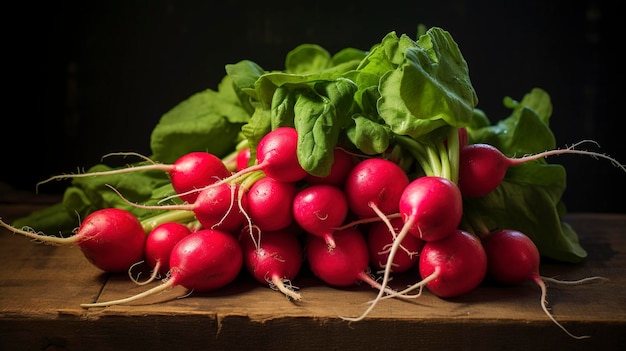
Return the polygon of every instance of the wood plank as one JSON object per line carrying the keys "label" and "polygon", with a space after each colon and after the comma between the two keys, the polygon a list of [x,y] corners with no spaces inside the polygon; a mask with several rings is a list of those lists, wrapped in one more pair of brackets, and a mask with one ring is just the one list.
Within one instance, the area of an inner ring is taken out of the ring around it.
{"label": "wood plank", "polygon": [[[216,292],[179,297],[187,293],[182,287],[126,305],[86,309],[80,308],[79,303],[122,298],[145,290],[159,283],[155,282],[147,286],[136,286],[125,274],[111,275],[102,273],[88,263],[76,247],[55,247],[37,244],[3,230],[0,236],[0,349],[42,349],[46,346],[76,350],[93,348],[101,350],[146,349],[298,349],[302,350],[359,348],[374,349],[414,349],[418,347],[474,349],[545,349],[557,346],[575,350],[587,350],[591,348],[616,349],[625,343],[626,317],[626,215],[572,214],[566,220],[578,231],[582,244],[590,253],[587,261],[577,266],[544,261],[541,268],[543,275],[566,280],[598,275],[610,278],[607,282],[565,287],[549,284],[548,299],[555,317],[573,333],[591,335],[591,339],[573,340],[552,323],[539,306],[539,288],[531,284],[506,288],[486,285],[463,297],[443,300],[427,292],[414,301],[386,300],[378,304],[366,320],[354,323],[343,321],[338,316],[358,316],[378,291],[365,285],[346,289],[329,288],[306,271],[294,281],[303,296],[303,302],[294,304],[279,293],[255,282],[244,272],[233,286]],[[396,288],[414,282],[414,278],[407,275],[393,281]],[[7,206],[0,206],[0,213],[7,213]]]}

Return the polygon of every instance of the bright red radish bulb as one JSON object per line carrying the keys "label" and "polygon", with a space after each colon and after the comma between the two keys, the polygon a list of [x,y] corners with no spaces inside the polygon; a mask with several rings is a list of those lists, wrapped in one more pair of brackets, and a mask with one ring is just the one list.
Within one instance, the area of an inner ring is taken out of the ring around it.
{"label": "bright red radish bulb", "polygon": [[146,263],[157,272],[164,274],[169,271],[169,262],[172,249],[180,240],[191,233],[191,230],[184,224],[176,222],[167,222],[159,225],[150,232],[146,238],[144,254]]}
{"label": "bright red radish bulb", "polygon": [[217,230],[203,229],[192,233],[180,240],[173,248],[170,257],[170,267],[169,278],[159,285],[141,293],[122,299],[103,302],[81,304],[82,307],[102,307],[132,302],[148,296],[154,295],[175,286],[181,286],[197,292],[208,292],[222,288],[235,280],[243,266],[243,257],[241,248],[236,238],[229,233]]}
{"label": "bright red radish bulb", "polygon": [[423,176],[414,180],[405,187],[399,202],[399,210],[402,215],[405,225],[410,233],[425,241],[433,241],[442,239],[454,231],[458,226],[461,220],[463,211],[462,197],[457,185],[448,179],[436,176]]}
{"label": "bright red radish bulb", "polygon": [[251,155],[250,150],[250,148],[245,148],[240,150],[237,154],[236,159],[236,171],[240,171],[248,167]]}
{"label": "bright red radish bulb", "polygon": [[282,292],[288,297],[294,300],[301,300],[300,294],[296,292],[290,282],[299,274],[303,260],[303,250],[299,240],[293,233],[287,230],[269,231],[249,231],[244,229],[240,234],[239,241],[241,245],[243,252],[244,265],[253,278],[262,284],[268,284]]}
{"label": "bright red radish bulb", "polygon": [[330,250],[335,247],[334,233],[336,228],[341,226],[346,218],[348,213],[348,206],[346,198],[343,191],[335,186],[324,184],[311,185],[299,191],[294,198],[293,205],[293,216],[296,223],[305,231],[311,234],[323,238]]}
{"label": "bright red radish bulb", "polygon": [[266,134],[259,142],[256,149],[256,163],[234,173],[228,177],[224,178],[213,184],[209,184],[204,189],[227,183],[238,182],[247,174],[258,171],[263,171],[267,176],[283,182],[296,182],[305,178],[308,174],[299,163],[297,155],[298,137],[296,129],[291,127],[279,127]]}
{"label": "bright red radish bulb", "polygon": [[478,287],[485,278],[487,270],[487,256],[480,240],[474,234],[461,230],[455,230],[452,234],[441,240],[426,242],[422,250],[418,265],[420,274],[427,288],[437,296],[445,298],[457,297],[466,294]]}
{"label": "bright red radish bulb", "polygon": [[205,188],[199,192],[195,202],[190,204],[159,205],[155,206],[141,205],[133,203],[124,198],[116,189],[112,188],[125,202],[134,207],[151,210],[171,210],[192,211],[197,219],[204,228],[209,229],[216,229],[236,233],[244,224],[247,219],[247,197],[246,192],[242,190],[239,184],[217,183],[213,186]]}
{"label": "bright red radish bulb", "polygon": [[183,201],[190,203],[194,202],[199,193],[191,191],[195,189],[199,189],[216,182],[231,175],[231,173],[221,159],[214,155],[206,152],[192,152],[180,157],[173,165],[169,172],[172,185],[177,194],[181,194],[180,197]]}
{"label": "bright red radish bulb", "polygon": [[251,186],[247,193],[247,212],[253,224],[260,228],[263,231],[270,231],[283,229],[288,227],[293,221],[292,204],[297,191],[295,183],[291,182],[282,182],[270,177],[266,177],[258,180]]}
{"label": "bright red radish bulb", "polygon": [[528,281],[535,281],[541,279],[539,274],[540,258],[540,254],[536,246],[528,236],[516,230],[497,230],[486,235],[483,241],[484,246],[488,256],[488,275],[496,281],[505,284],[519,284]]}
{"label": "bright red radish bulb", "polygon": [[323,239],[317,236],[311,236],[306,249],[308,263],[314,275],[324,282],[335,287],[350,287],[362,281],[367,283],[374,288],[380,288],[380,286],[367,272],[369,269],[369,255],[366,241],[363,234],[357,228],[349,228],[335,233],[335,239],[336,245],[333,250],[329,250],[327,245]]}
{"label": "bright red radish bulb", "polygon": [[[541,306],[544,311],[552,321],[570,336],[576,339],[588,338],[590,336],[575,336],[568,331],[559,323],[556,320],[548,310],[546,298],[547,290],[544,280],[540,275],[539,271],[540,263],[540,255],[539,251],[534,243],[530,238],[520,231],[508,229],[502,229],[491,232],[483,238],[483,244],[487,257],[488,264],[487,273],[489,277],[500,283],[510,285],[515,285],[530,281],[534,282],[541,290]],[[566,282],[550,279],[551,282],[562,283],[571,283],[575,284],[592,278],[588,278],[577,282]]]}
{"label": "bright red radish bulb", "polygon": [[189,203],[193,203],[197,195],[196,189],[203,188],[231,175],[231,173],[221,159],[214,155],[206,152],[191,152],[182,156],[172,164],[161,164],[155,163],[146,165],[123,168],[107,171],[65,175],[60,175],[52,177],[39,183],[38,186],[55,179],[62,179],[84,177],[91,177],[101,175],[108,175],[121,174],[140,171],[160,170],[168,173],[173,187],[176,192],[181,199]]}
{"label": "bright red radish bulb", "polygon": [[504,178],[507,170],[511,164],[508,160],[498,149],[491,145],[485,144],[472,144],[464,146],[460,149],[459,162],[459,172],[458,183],[463,196],[472,197],[480,197],[485,195],[497,188]]}
{"label": "bright red radish bulb", "polygon": [[301,167],[297,157],[298,134],[295,128],[289,127],[280,127],[271,131],[262,138],[257,145],[256,154],[259,167],[270,177],[279,180],[287,182],[294,182],[304,179],[308,173]]}
{"label": "bright red radish bulb", "polygon": [[405,188],[409,183],[409,178],[399,165],[391,161],[380,158],[370,158],[361,161],[354,166],[346,179],[344,187],[350,210],[360,217],[364,218],[377,216],[379,214],[371,207],[375,206],[382,214],[389,214],[398,212],[400,198]]}
{"label": "bright red radish bulb", "polygon": [[236,233],[246,222],[247,210],[248,206],[247,201],[247,193],[243,190],[239,184],[231,184],[223,183],[212,187],[208,188],[200,192],[196,200],[189,208],[192,209],[196,217],[204,228],[217,229],[233,233]]}
{"label": "bright red radish bulb", "polygon": [[140,221],[131,213],[125,210],[116,208],[105,208],[93,212],[84,219],[74,235],[64,238],[49,236],[15,228],[0,220],[1,225],[17,234],[21,234],[41,242],[54,245],[74,245],[78,246],[86,258],[96,267],[106,272],[125,272],[134,264],[143,258],[146,235]]}
{"label": "bright red radish bulb", "polygon": [[569,154],[577,154],[588,155],[597,158],[603,158],[607,159],[620,169],[626,172],[626,167],[607,155],[595,152],[573,149],[582,142],[565,149],[556,149],[518,158],[510,158],[505,155],[498,149],[492,145],[479,143],[467,145],[461,148],[459,158],[459,169],[458,184],[464,197],[480,197],[485,195],[496,189],[503,180],[509,167],[520,165],[527,162],[544,158],[552,155]]}
{"label": "bright red radish bulb", "polygon": [[[404,223],[401,218],[392,218],[389,221],[395,231],[392,233],[386,223],[382,221],[371,223],[366,234],[370,257],[370,264],[377,269],[384,269],[388,263],[389,253],[394,240],[394,234],[398,232]],[[417,265],[419,258],[419,253],[425,242],[413,235],[405,235],[401,242],[401,246],[394,257],[391,271],[395,273],[405,272]]]}

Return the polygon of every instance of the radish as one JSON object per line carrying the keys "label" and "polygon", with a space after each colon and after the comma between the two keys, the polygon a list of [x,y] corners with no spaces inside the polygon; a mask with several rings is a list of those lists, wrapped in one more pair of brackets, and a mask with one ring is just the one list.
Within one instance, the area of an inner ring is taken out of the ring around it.
{"label": "radish", "polygon": [[463,211],[462,197],[459,189],[456,184],[445,178],[437,176],[424,176],[416,179],[406,186],[400,199],[399,208],[404,222],[403,231],[405,227],[410,233],[425,241],[433,241],[442,239],[453,232],[458,226],[461,220]]}
{"label": "radish", "polygon": [[268,176],[280,181],[289,182],[296,182],[305,178],[308,173],[303,169],[298,160],[297,155],[298,135],[296,129],[291,127],[279,127],[266,134],[259,142],[256,149],[257,164],[249,166],[231,175],[205,187],[199,190],[192,190],[189,192],[195,192],[225,183],[234,182],[248,174],[257,171],[262,171]]}
{"label": "radish", "polygon": [[285,294],[288,298],[296,301],[301,300],[301,295],[293,290],[297,289],[290,282],[299,274],[303,260],[302,249],[299,239],[291,232],[287,230],[271,231],[254,231],[254,237],[250,236],[246,229],[240,235],[239,239],[243,252],[243,257],[245,266],[248,271],[259,283],[268,284],[271,288],[275,288]]}
{"label": "radish", "polygon": [[606,155],[594,152],[573,149],[582,142],[568,148],[545,151],[540,153],[519,158],[510,158],[506,156],[498,149],[492,145],[480,143],[463,146],[460,151],[459,160],[459,169],[458,184],[463,196],[472,197],[480,197],[485,195],[496,189],[503,180],[509,167],[520,165],[527,162],[544,158],[552,155],[567,154],[580,154],[609,159],[615,165],[626,172],[626,167],[620,164],[614,159]]}
{"label": "radish", "polygon": [[349,173],[355,164],[353,156],[343,149],[336,146],[333,151],[333,163],[331,166],[330,173],[325,176],[317,176],[309,174],[303,179],[310,184],[329,184],[342,188]]}
{"label": "radish", "polygon": [[236,169],[237,171],[241,171],[248,167],[251,156],[250,149],[251,148],[247,147],[243,149],[242,149],[237,152],[236,159]]}
{"label": "radish", "polygon": [[108,171],[77,174],[60,175],[54,176],[37,184],[37,186],[55,179],[62,179],[82,177],[89,177],[101,175],[109,175],[120,174],[139,171],[158,170],[164,171],[169,174],[173,188],[182,200],[191,203],[195,201],[197,194],[194,190],[214,183],[223,178],[229,177],[231,173],[221,159],[214,155],[206,152],[191,152],[182,156],[172,164],[155,164],[130,167]]}
{"label": "radish", "polygon": [[35,233],[31,228],[27,230],[15,228],[0,220],[0,225],[14,232],[47,244],[58,245],[77,245],[88,260],[96,267],[106,272],[116,273],[126,271],[134,264],[143,258],[146,235],[140,221],[131,213],[125,210],[116,208],[107,208],[93,211],[85,218],[72,236],[64,238]]}
{"label": "radish", "polygon": [[248,218],[247,213],[247,200],[246,191],[241,191],[240,184],[234,184],[220,183],[213,187],[206,188],[199,193],[193,204],[180,204],[151,206],[136,204],[131,202],[126,199],[115,189],[111,187],[123,200],[134,207],[151,210],[180,210],[193,211],[197,219],[204,228],[213,229],[218,229],[230,232],[237,232],[244,224]]}
{"label": "radish", "polygon": [[328,285],[335,287],[349,287],[354,285],[359,282],[364,282],[375,288],[390,292],[394,291],[387,288],[383,289],[381,285],[368,274],[369,268],[369,255],[366,240],[361,232],[355,228],[349,228],[335,233],[335,239],[336,245],[334,249],[329,250],[327,245],[323,238],[310,234],[306,249],[307,260],[313,274]]}
{"label": "radish", "polygon": [[[366,236],[369,250],[370,262],[372,266],[383,270],[388,260],[390,249],[395,239],[396,234],[402,226],[403,222],[401,218],[397,217],[389,220],[393,231],[391,231],[387,224],[381,221],[372,223],[367,230]],[[392,272],[397,273],[405,272],[417,265],[420,251],[425,242],[413,235],[406,235],[400,245],[400,250],[395,256],[392,263]]]}
{"label": "radish", "polygon": [[263,231],[270,231],[283,229],[288,227],[293,221],[292,205],[296,194],[296,184],[292,182],[283,182],[270,177],[264,177],[254,182],[248,191],[247,196],[248,205],[247,212],[253,224]]}
{"label": "radish", "polygon": [[399,165],[391,161],[380,158],[370,158],[361,161],[352,168],[345,181],[344,189],[350,210],[358,216],[364,218],[382,214],[387,214],[398,212],[400,198],[405,188],[409,183],[409,178]]}
{"label": "radish", "polygon": [[474,290],[484,280],[487,270],[487,256],[479,238],[465,230],[456,229],[452,234],[441,240],[426,242],[422,250],[418,266],[422,280],[419,284],[424,285],[432,292],[439,297],[448,298],[460,296]]}
{"label": "radish", "polygon": [[80,306],[85,307],[103,307],[131,302],[148,296],[156,294],[178,285],[197,292],[207,292],[219,289],[231,283],[238,275],[243,265],[243,257],[241,248],[235,237],[229,233],[218,230],[202,229],[183,237],[172,249],[169,263],[170,269],[168,278],[163,280],[161,284],[141,293],[126,298],[104,302],[86,303]]}
{"label": "radish", "polygon": [[[462,216],[462,198],[459,190],[455,183],[446,178],[438,176],[422,176],[410,182],[404,190],[400,199],[399,207],[403,224],[390,249],[381,284],[382,287],[387,287],[396,254],[405,238],[409,233],[426,242],[420,255],[420,263],[424,258],[426,246],[431,242],[436,243],[441,241],[456,232]],[[383,296],[384,291],[382,288],[370,306],[361,316],[349,320],[356,321],[365,318]],[[390,296],[404,296],[410,289],[403,291]],[[416,286],[421,287],[425,282]]]}
{"label": "radish", "polygon": [[516,230],[504,229],[491,232],[482,238],[487,257],[487,272],[488,276],[497,282],[509,285],[520,284],[527,281],[531,281],[538,285],[541,291],[541,306],[543,310],[553,322],[563,330],[570,336],[576,339],[588,338],[591,336],[576,336],[567,331],[564,326],[557,322],[548,309],[546,297],[547,289],[544,280],[556,283],[563,284],[577,284],[596,279],[605,279],[601,277],[591,277],[576,281],[561,281],[554,279],[540,276],[539,270],[540,262],[540,254],[534,242],[526,235]]}
{"label": "radish", "polygon": [[294,198],[293,203],[293,217],[296,223],[306,232],[324,239],[329,249],[333,249],[336,246],[333,233],[336,231],[335,228],[340,226],[347,217],[349,210],[347,200],[344,193],[341,189],[331,185],[323,184],[313,184],[299,191]]}
{"label": "radish", "polygon": [[[137,284],[144,285],[154,280],[160,274],[166,274],[169,270],[169,260],[172,249],[180,240],[191,233],[191,230],[184,224],[177,222],[165,222],[154,228],[148,235],[145,242],[144,255],[145,261],[153,271],[149,279]],[[132,266],[129,272],[130,278],[134,280],[131,273]]]}

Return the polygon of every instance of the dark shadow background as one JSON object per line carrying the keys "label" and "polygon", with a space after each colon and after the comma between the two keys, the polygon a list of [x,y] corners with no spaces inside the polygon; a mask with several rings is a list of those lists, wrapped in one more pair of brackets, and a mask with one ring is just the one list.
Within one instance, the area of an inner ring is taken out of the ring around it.
{"label": "dark shadow background", "polygon": [[[456,1],[396,1],[366,6],[365,2],[308,2],[304,4],[237,1],[220,3],[219,7],[207,1],[130,1],[82,2],[61,1],[7,12],[15,16],[15,25],[9,31],[4,52],[6,61],[5,111],[2,121],[0,181],[22,190],[33,191],[37,182],[55,174],[71,172],[97,164],[104,153],[133,150],[149,156],[149,133],[161,116],[182,100],[205,88],[215,88],[225,73],[223,65],[245,59],[253,60],[266,69],[281,69],[287,51],[304,42],[320,44],[332,53],[349,46],[367,50],[391,30],[414,37],[419,23],[449,30],[470,66],[470,75],[480,100],[479,105],[493,121],[509,114],[501,102],[504,95],[519,99],[534,87],[541,87],[551,95],[554,109],[551,125],[560,148],[585,139],[593,139],[601,145],[600,151],[626,163],[623,141],[623,112],[617,110],[624,100],[621,60],[617,52],[622,41],[618,32],[616,5],[597,0],[571,1],[514,0],[504,2]],[[563,164],[568,172],[568,188],[563,198],[571,211],[626,213],[624,183],[626,175],[606,160],[577,155],[555,156],[549,161]],[[46,193],[61,193],[67,183],[46,184],[40,191]]]}

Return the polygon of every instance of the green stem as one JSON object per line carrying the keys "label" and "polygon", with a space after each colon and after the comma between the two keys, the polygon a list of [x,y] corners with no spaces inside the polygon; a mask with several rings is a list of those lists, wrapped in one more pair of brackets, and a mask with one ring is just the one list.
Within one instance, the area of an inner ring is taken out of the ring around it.
{"label": "green stem", "polygon": [[144,219],[141,222],[143,228],[145,233],[149,233],[150,232],[159,225],[164,223],[171,222],[178,222],[186,224],[191,222],[195,220],[195,216],[193,211],[181,210],[170,210],[160,214]]}
{"label": "green stem", "polygon": [[406,136],[397,135],[393,138],[395,138],[396,142],[402,146],[413,156],[420,166],[425,174],[426,175],[435,175],[435,172],[430,163],[427,150],[425,150],[424,146],[415,140],[411,138]]}
{"label": "green stem", "polygon": [[460,148],[459,133],[458,128],[451,127],[448,134],[447,141],[447,162],[450,172],[449,179],[455,183],[458,183],[459,161]]}

